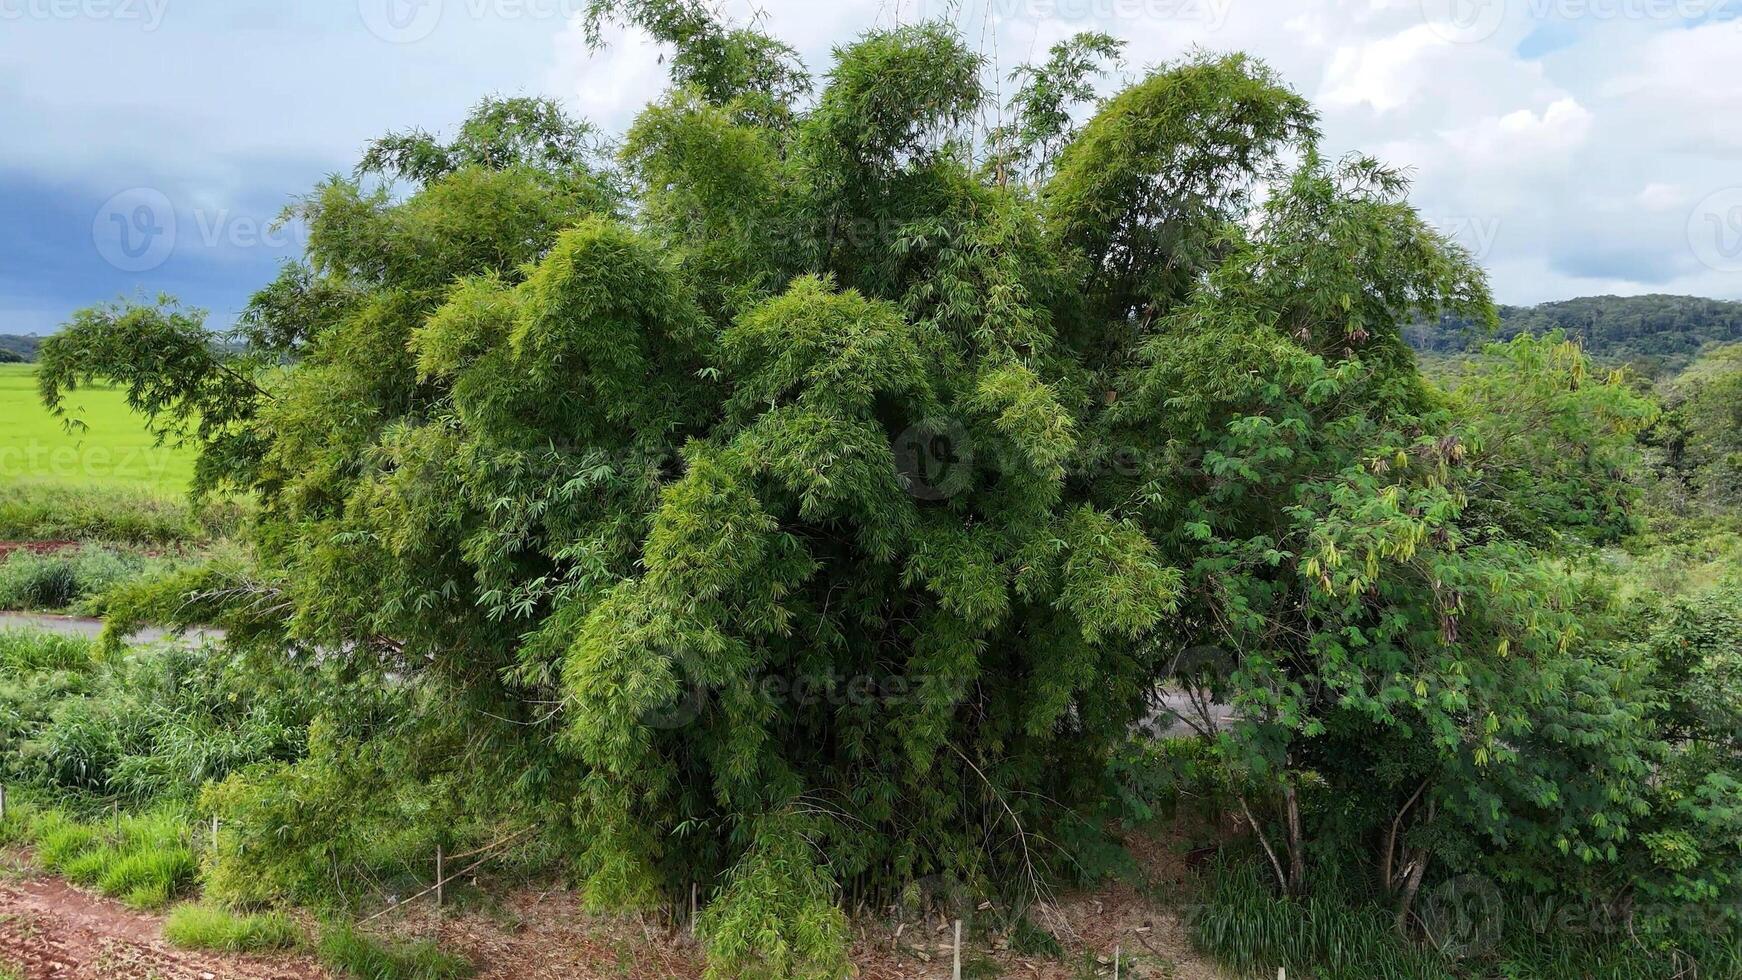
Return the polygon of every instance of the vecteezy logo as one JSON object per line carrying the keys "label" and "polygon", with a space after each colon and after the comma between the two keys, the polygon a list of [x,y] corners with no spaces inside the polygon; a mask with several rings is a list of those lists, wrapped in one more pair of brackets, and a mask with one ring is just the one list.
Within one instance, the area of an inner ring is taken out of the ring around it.
{"label": "vecteezy logo", "polygon": [[1477,43],[1492,37],[1499,28],[1506,14],[1507,0],[1419,0],[1427,24],[1436,34],[1455,43]]}
{"label": "vecteezy logo", "polygon": [[953,420],[928,420],[906,429],[896,437],[892,445],[897,471],[910,494],[918,499],[935,501],[948,499],[968,488],[973,464],[973,452],[965,429]]}
{"label": "vecteezy logo", "polygon": [[168,197],[154,188],[135,188],[113,195],[99,210],[93,222],[93,241],[99,253],[110,265],[124,272],[146,272],[161,266],[173,252],[176,236],[176,216]]}
{"label": "vecteezy logo", "polygon": [[1713,270],[1729,273],[1742,272],[1742,187],[1732,187],[1721,190],[1707,197],[1696,206],[1690,216],[1687,229],[1690,246],[1700,262]]}
{"label": "vecteezy logo", "polygon": [[1482,956],[1498,948],[1503,918],[1503,901],[1498,888],[1492,881],[1478,875],[1463,875],[1444,882],[1427,895],[1421,908],[1421,920],[1430,942],[1446,956],[1456,959]]}
{"label": "vecteezy logo", "polygon": [[655,730],[670,731],[686,727],[698,719],[706,707],[707,691],[679,661],[673,661],[670,666],[676,683],[675,691],[669,699],[648,708],[641,716],[642,724]]}
{"label": "vecteezy logo", "polygon": [[366,26],[376,36],[391,43],[414,43],[428,37],[438,27],[443,11],[443,0],[358,0],[359,11]]}

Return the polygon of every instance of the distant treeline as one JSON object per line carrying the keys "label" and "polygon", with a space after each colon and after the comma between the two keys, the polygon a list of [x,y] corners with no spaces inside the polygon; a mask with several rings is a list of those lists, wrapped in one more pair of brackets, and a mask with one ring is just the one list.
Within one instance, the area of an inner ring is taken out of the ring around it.
{"label": "distant treeline", "polygon": [[1604,296],[1585,297],[1527,307],[1500,306],[1501,327],[1496,337],[1484,337],[1479,327],[1455,316],[1407,328],[1405,334],[1412,346],[1423,353],[1450,354],[1469,350],[1489,339],[1507,340],[1524,331],[1539,335],[1558,329],[1579,340],[1588,352],[1604,360],[1627,362],[1647,375],[1666,375],[1683,369],[1705,345],[1742,340],[1742,303],[1683,296],[1656,294],[1632,297]]}
{"label": "distant treeline", "polygon": [[33,336],[0,334],[0,363],[12,363],[34,361],[41,338]]}
{"label": "distant treeline", "polygon": [[[1453,354],[1475,349],[1487,340],[1508,340],[1524,331],[1540,335],[1559,329],[1578,340],[1589,353],[1604,360],[1629,362],[1648,376],[1678,373],[1707,344],[1742,341],[1742,302],[1658,294],[1631,297],[1605,296],[1583,297],[1528,307],[1500,306],[1501,329],[1493,337],[1485,336],[1479,326],[1455,316],[1406,328],[1405,337],[1418,352],[1437,354]],[[0,334],[0,363],[34,360],[41,337]]]}

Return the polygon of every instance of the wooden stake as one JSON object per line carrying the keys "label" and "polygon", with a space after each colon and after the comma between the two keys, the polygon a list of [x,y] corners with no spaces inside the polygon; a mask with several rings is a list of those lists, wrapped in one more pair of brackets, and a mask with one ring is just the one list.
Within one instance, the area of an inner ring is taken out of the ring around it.
{"label": "wooden stake", "polygon": [[6,804],[6,790],[4,785],[0,783],[0,820],[5,820]]}
{"label": "wooden stake", "polygon": [[692,882],[692,886],[690,902],[689,929],[690,934],[693,938],[697,932],[697,919],[699,908],[699,882]]}
{"label": "wooden stake", "polygon": [[435,900],[438,911],[442,908],[444,900],[444,855],[442,847],[438,844],[436,850],[436,871]]}
{"label": "wooden stake", "polygon": [[962,925],[961,919],[956,919],[954,925],[953,963],[952,980],[962,980],[962,968],[961,947]]}
{"label": "wooden stake", "polygon": [[1114,980],[1120,980],[1121,968],[1121,947],[1116,945],[1115,951],[1114,968]]}
{"label": "wooden stake", "polygon": [[216,848],[220,825],[220,820],[218,815],[214,814],[211,821],[211,839],[213,848]]}

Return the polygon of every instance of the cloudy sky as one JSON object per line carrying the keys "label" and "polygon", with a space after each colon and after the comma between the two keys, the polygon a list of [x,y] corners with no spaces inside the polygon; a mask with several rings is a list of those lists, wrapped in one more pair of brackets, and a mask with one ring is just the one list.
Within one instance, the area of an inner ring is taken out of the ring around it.
{"label": "cloudy sky", "polygon": [[[1417,207],[1481,256],[1502,302],[1527,303],[1594,293],[1674,292],[1742,299],[1742,0],[760,0],[771,30],[799,48],[814,71],[826,71],[830,47],[876,25],[948,16],[1004,71],[1073,32],[1100,28],[1125,39],[1131,76],[1195,47],[1246,50],[1268,61],[1321,108],[1329,152],[1366,151],[1413,171]],[[117,296],[176,294],[227,324],[252,290],[301,247],[295,230],[272,225],[283,205],[327,173],[349,171],[365,141],[392,128],[450,128],[482,94],[552,94],[608,130],[619,131],[665,83],[658,46],[620,31],[603,52],[589,51],[575,17],[581,0],[0,0],[0,293],[0,332],[51,332],[73,308]],[[729,15],[748,17],[751,0],[720,0]]]}

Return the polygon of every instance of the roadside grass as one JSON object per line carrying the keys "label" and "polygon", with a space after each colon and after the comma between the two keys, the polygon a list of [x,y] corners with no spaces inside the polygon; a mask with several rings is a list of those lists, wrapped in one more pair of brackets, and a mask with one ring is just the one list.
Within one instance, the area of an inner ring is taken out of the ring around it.
{"label": "roadside grass", "polygon": [[1467,959],[1454,959],[1429,946],[1407,941],[1395,932],[1390,910],[1353,901],[1332,884],[1317,894],[1292,899],[1276,895],[1256,861],[1223,860],[1205,874],[1202,902],[1188,918],[1195,946],[1239,976],[1269,979],[1282,967],[1291,976],[1309,976],[1322,980],[1459,980],[1472,977],[1577,978],[1584,980],[1658,980],[1679,976],[1742,978],[1742,936],[1686,936],[1680,946],[1664,942],[1646,943],[1620,932],[1543,930],[1528,913],[1510,905],[1492,910],[1495,921],[1478,923],[1484,947]]}
{"label": "roadside grass", "polygon": [[0,558],[0,611],[57,611],[88,612],[88,607],[107,591],[126,582],[171,571],[184,562],[176,558],[155,556],[133,548],[88,544],[77,548],[49,553],[20,549]]}
{"label": "roadside grass", "polygon": [[323,928],[317,951],[320,959],[329,969],[363,980],[458,980],[474,973],[474,966],[462,957],[443,951],[429,941],[400,942],[377,939],[364,934],[348,923],[330,923]]}
{"label": "roadside grass", "polygon": [[281,913],[239,913],[207,904],[188,903],[177,906],[170,914],[163,927],[164,936],[171,944],[184,949],[203,949],[223,952],[250,953],[291,950],[304,945],[304,933],[293,920]]}
{"label": "roadside grass", "polygon": [[23,629],[0,629],[0,669],[12,675],[67,671],[82,672],[92,668],[96,657],[96,645],[87,638]]}
{"label": "roadside grass", "polygon": [[[111,386],[83,387],[69,394],[65,418],[51,416],[38,397],[35,364],[0,364],[0,417],[8,420],[0,432],[0,478],[41,480],[77,486],[97,485],[134,488],[172,497],[186,491],[193,472],[195,454],[190,448],[156,444],[156,438],[145,429],[144,420],[127,405],[124,391]],[[68,431],[65,419],[75,419],[85,424],[81,431]]]}
{"label": "roadside grass", "polygon": [[246,507],[233,500],[214,501],[195,508],[183,497],[167,492],[130,486],[93,483],[74,485],[38,479],[0,477],[0,541],[93,541],[149,546],[204,543],[233,533],[244,515]]}
{"label": "roadside grass", "polygon": [[132,907],[151,910],[164,907],[193,884],[198,867],[189,843],[185,814],[171,809],[85,822],[56,809],[27,812],[14,828],[11,814],[3,835],[14,841],[34,844],[37,863],[77,884],[93,888]]}

